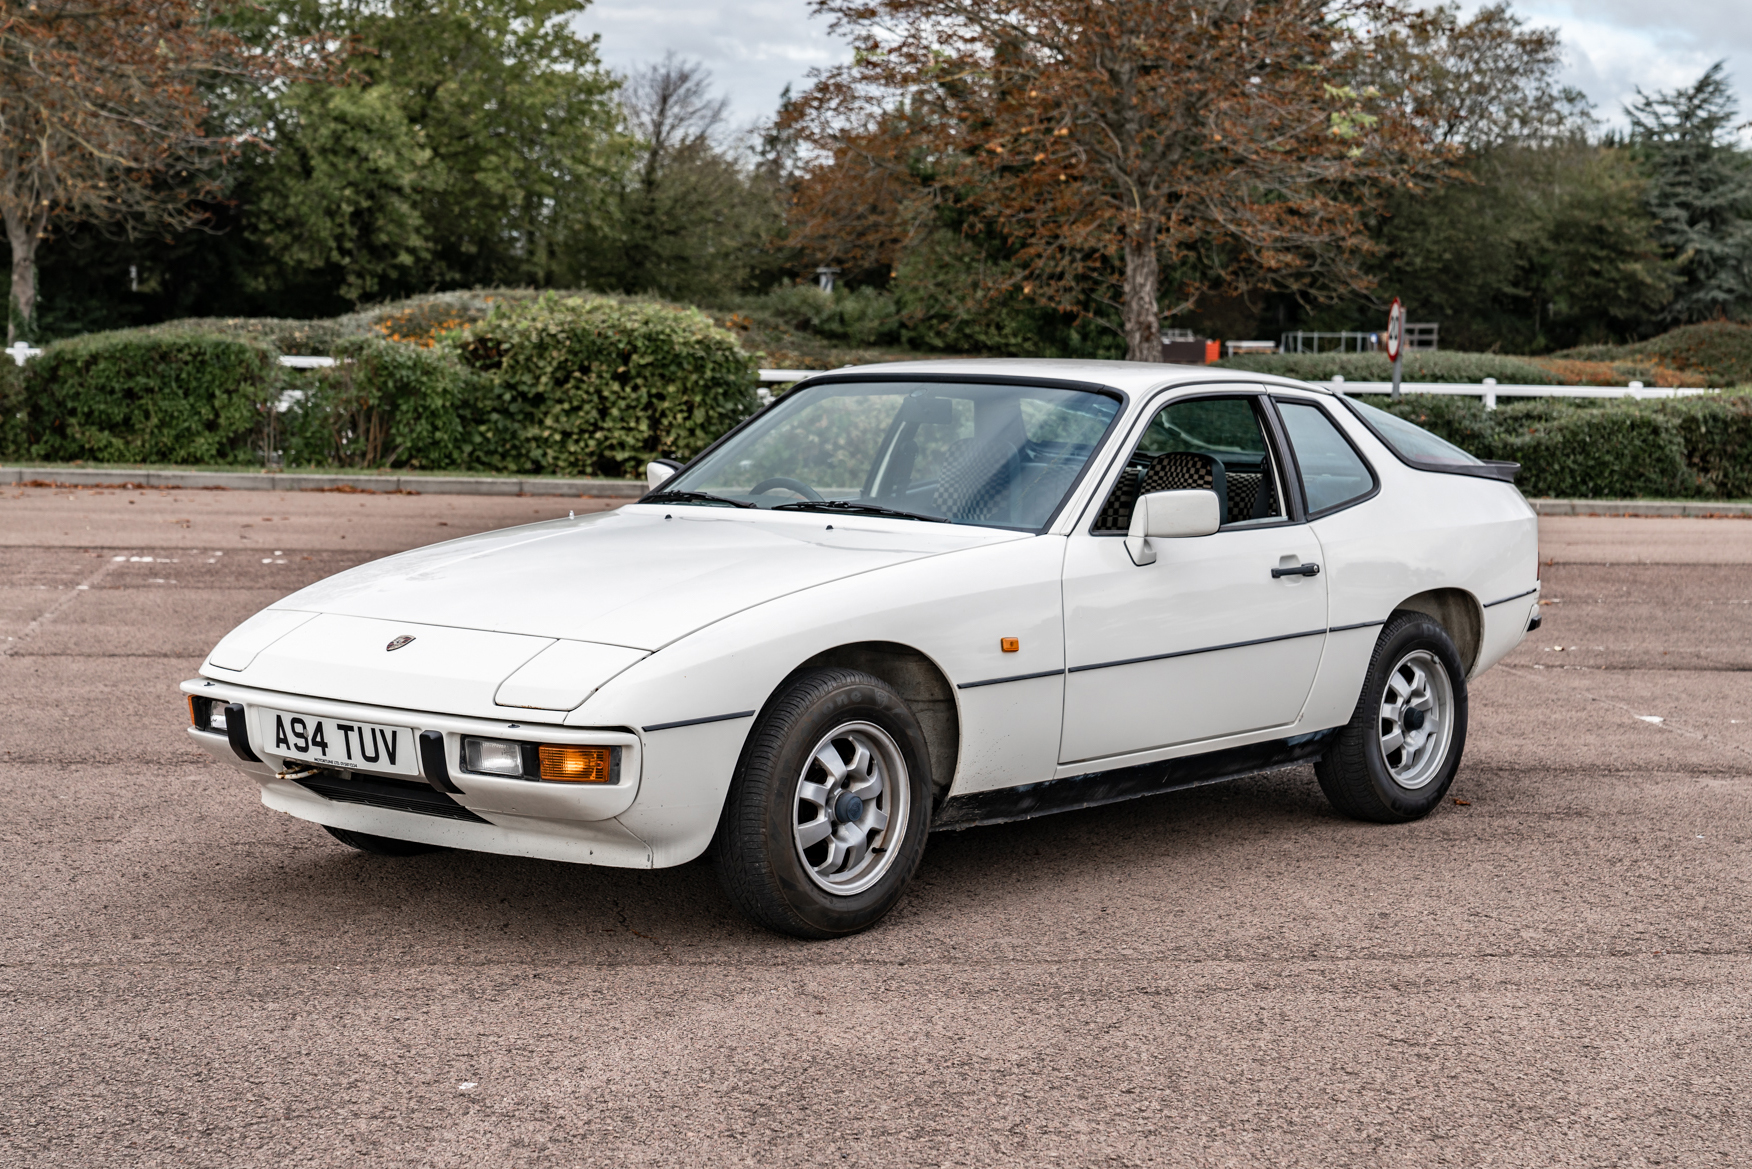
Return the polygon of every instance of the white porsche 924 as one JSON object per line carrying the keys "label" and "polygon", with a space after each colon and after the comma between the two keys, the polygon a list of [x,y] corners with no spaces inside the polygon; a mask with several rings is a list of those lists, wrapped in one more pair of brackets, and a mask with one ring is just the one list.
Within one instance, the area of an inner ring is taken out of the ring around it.
{"label": "white porsche 924", "polygon": [[1538,625],[1537,517],[1512,483],[1515,465],[1485,463],[1413,425],[1321,387],[1221,370],[1113,362],[926,361],[842,370],[805,381],[682,467],[652,464],[650,494],[619,510],[457,539],[364,564],[286,597],[232,630],[184,687],[196,742],[257,780],[266,806],[319,824],[351,847],[391,856],[444,847],[621,867],[677,866],[711,851],[730,900],[757,922],[802,937],[837,936],[872,925],[899,900],[932,832],[1082,808],[1312,761],[1326,797],[1345,815],[1387,823],[1422,817],[1441,801],[1460,763],[1467,727],[1467,685]]}

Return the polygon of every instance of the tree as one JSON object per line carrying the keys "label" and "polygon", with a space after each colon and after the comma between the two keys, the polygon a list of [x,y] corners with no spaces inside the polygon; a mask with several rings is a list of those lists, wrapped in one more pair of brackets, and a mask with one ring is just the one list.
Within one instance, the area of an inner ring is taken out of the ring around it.
{"label": "tree", "polygon": [[[1421,198],[1400,200],[1376,232],[1381,250],[1372,265],[1421,319],[1440,320],[1444,344],[1465,350],[1503,347],[1515,352],[1534,352],[1631,335],[1672,296],[1672,272],[1654,239],[1655,222],[1643,202],[1648,182],[1627,150],[1591,143],[1580,132],[1565,140],[1496,146],[1471,160],[1466,178]],[[1380,327],[1379,309],[1368,305],[1344,326]]]}
{"label": "tree", "polygon": [[1385,28],[1366,52],[1358,75],[1402,106],[1407,116],[1435,142],[1459,147],[1474,156],[1499,147],[1565,139],[1591,121],[1585,96],[1558,81],[1563,62],[1559,32],[1553,28],[1531,28],[1504,3],[1489,5],[1462,19],[1458,4],[1448,3],[1409,13],[1402,24]]}
{"label": "tree", "polygon": [[252,233],[282,270],[326,271],[338,278],[337,294],[349,301],[415,281],[434,254],[432,231],[425,217],[424,201],[444,188],[446,177],[418,127],[411,125],[391,86],[297,86],[281,101],[276,152],[264,168],[264,180],[249,188]]}
{"label": "tree", "polygon": [[1732,140],[1737,107],[1720,61],[1708,69],[1694,85],[1667,93],[1642,94],[1626,110],[1631,126],[1631,142],[1647,165],[1651,179],[1646,202],[1658,222],[1656,239],[1678,266],[1681,283],[1661,319],[1675,324],[1731,315],[1752,303],[1752,158]]}
{"label": "tree", "polygon": [[564,278],[567,252],[578,235],[598,231],[609,211],[602,196],[606,180],[622,163],[628,142],[617,128],[616,81],[599,66],[595,37],[579,36],[574,24],[588,0],[390,0],[364,5],[345,0],[283,0],[273,12],[272,35],[323,36],[342,46],[349,83],[339,92],[295,91],[278,103],[267,137],[277,151],[240,191],[250,235],[268,246],[279,268],[269,280],[319,274],[349,298],[424,290],[437,285],[541,284]]}
{"label": "tree", "polygon": [[[1641,202],[1646,184],[1626,151],[1590,142],[1597,126],[1582,95],[1560,84],[1562,61],[1556,29],[1530,27],[1504,4],[1490,5],[1464,19],[1452,4],[1425,10],[1378,44],[1367,73],[1432,139],[1464,151],[1465,167],[1435,188],[1394,192],[1373,234],[1381,249],[1368,263],[1384,291],[1403,296],[1420,318],[1441,320],[1444,342],[1461,348],[1533,350],[1629,333],[1671,296],[1671,275],[1653,240],[1654,221]],[[1379,328],[1383,305],[1357,304],[1354,318],[1332,324]]]}
{"label": "tree", "polygon": [[943,201],[959,201],[1016,243],[1005,284],[1056,307],[1076,308],[1098,282],[1121,317],[1131,360],[1158,360],[1164,269],[1176,312],[1210,289],[1276,287],[1324,297],[1368,286],[1360,260],[1369,249],[1364,212],[1394,186],[1422,181],[1446,160],[1402,108],[1376,89],[1358,85],[1372,41],[1405,22],[1397,7],[1372,0],[1018,0],[996,6],[968,0],[815,0],[854,41],[854,63],[826,73],[798,104],[796,123],[821,160],[799,191],[793,236],[813,243],[825,258],[864,251],[891,260]]}
{"label": "tree", "polygon": [[724,123],[725,98],[712,96],[709,75],[694,63],[679,61],[671,53],[664,61],[633,72],[620,93],[627,128],[636,145],[614,184],[614,223],[580,266],[588,282],[632,293],[652,292],[675,298],[710,298],[737,290],[749,276],[779,221],[776,184],[728,139]]}
{"label": "tree", "polygon": [[246,136],[208,133],[208,89],[215,86],[250,88],[283,73],[286,61],[274,51],[254,52],[220,23],[224,10],[191,0],[0,0],[0,210],[12,256],[7,338],[31,329],[36,314],[37,252],[58,220],[84,220],[134,232],[146,227],[188,227],[205,216],[197,201],[215,193],[214,164],[236,153]]}

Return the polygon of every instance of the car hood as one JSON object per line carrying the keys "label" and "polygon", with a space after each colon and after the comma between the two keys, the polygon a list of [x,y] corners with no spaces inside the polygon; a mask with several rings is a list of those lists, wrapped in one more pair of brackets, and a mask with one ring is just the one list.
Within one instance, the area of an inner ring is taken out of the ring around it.
{"label": "car hood", "polygon": [[279,601],[271,608],[615,645],[651,651],[745,608],[846,577],[925,557],[1026,536],[1022,533],[982,527],[823,514],[734,511],[712,507],[635,505],[611,512],[487,533],[394,555],[338,574]]}

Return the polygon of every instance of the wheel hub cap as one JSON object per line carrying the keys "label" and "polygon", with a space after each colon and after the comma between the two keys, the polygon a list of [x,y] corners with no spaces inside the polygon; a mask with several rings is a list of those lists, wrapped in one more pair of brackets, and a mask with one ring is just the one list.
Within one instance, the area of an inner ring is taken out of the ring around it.
{"label": "wheel hub cap", "polygon": [[1379,712],[1379,744],[1385,764],[1396,785],[1409,790],[1421,789],[1437,777],[1446,762],[1455,724],[1455,702],[1452,684],[1442,663],[1428,650],[1415,650],[1402,657],[1388,677]]}

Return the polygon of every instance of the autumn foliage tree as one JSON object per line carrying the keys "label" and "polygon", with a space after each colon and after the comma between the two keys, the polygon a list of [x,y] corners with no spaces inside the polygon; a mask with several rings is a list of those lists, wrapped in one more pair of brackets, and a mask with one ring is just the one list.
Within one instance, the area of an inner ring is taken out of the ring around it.
{"label": "autumn foliage tree", "polygon": [[1095,299],[1118,309],[1131,360],[1159,360],[1161,321],[1211,291],[1275,288],[1328,297],[1367,288],[1368,217],[1389,190],[1422,183],[1449,167],[1458,149],[1438,144],[1416,116],[1417,98],[1364,83],[1375,45],[1413,19],[1387,0],[898,0],[815,0],[855,44],[854,61],[824,74],[788,115],[814,161],[795,193],[791,241],[825,260],[848,264],[890,263],[952,205],[964,224],[1008,239],[1012,258],[987,289],[993,295],[1011,290],[1073,312]]}
{"label": "autumn foliage tree", "polygon": [[217,192],[214,164],[241,147],[242,136],[209,133],[209,94],[229,87],[239,92],[286,72],[290,57],[252,49],[222,25],[223,7],[192,0],[0,0],[0,211],[12,253],[8,339],[35,317],[37,248],[62,217],[134,230],[144,226],[189,227],[201,221],[198,201]]}

